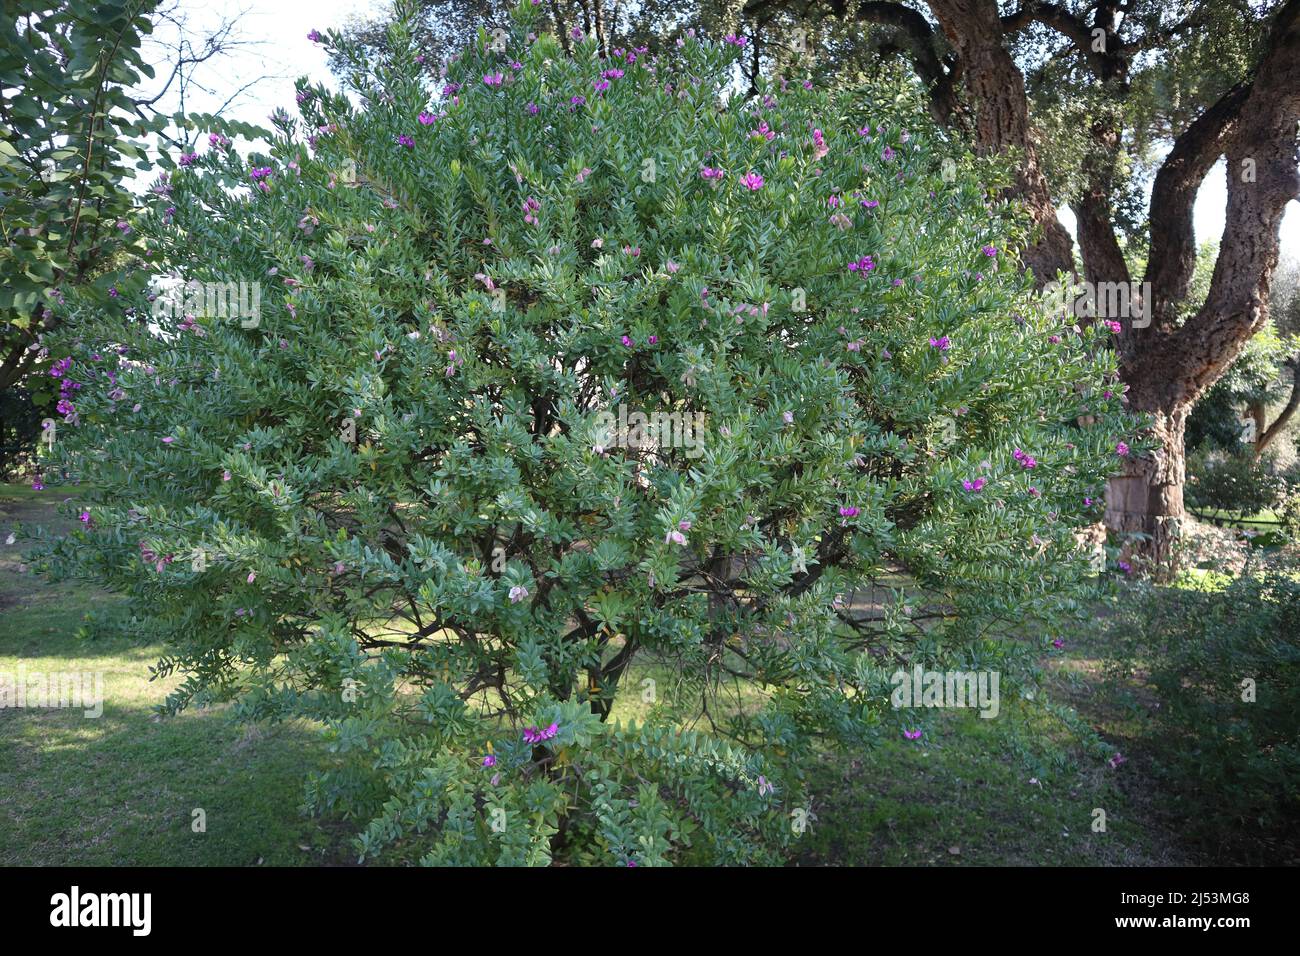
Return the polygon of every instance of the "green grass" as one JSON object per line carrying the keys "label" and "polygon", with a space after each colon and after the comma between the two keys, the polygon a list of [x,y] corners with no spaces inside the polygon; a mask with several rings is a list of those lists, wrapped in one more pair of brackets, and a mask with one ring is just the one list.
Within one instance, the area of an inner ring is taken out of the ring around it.
{"label": "green grass", "polygon": [[[0,546],[0,672],[45,670],[103,672],[106,703],[102,718],[87,718],[78,710],[0,710],[0,865],[318,865],[352,860],[344,827],[305,818],[300,812],[303,778],[327,758],[315,729],[302,723],[245,730],[222,712],[197,712],[160,720],[152,711],[177,680],[149,681],[149,668],[163,648],[90,625],[90,637],[77,637],[89,612],[101,619],[117,612],[116,598],[70,584],[52,584],[20,572],[17,548]],[[918,742],[891,737],[864,742],[857,752],[824,755],[810,771],[814,819],[797,846],[795,862],[802,865],[1139,865],[1186,862],[1153,807],[1157,799],[1130,765],[1116,771],[1084,752],[1076,737],[1037,702],[1010,701],[1003,695],[1001,719],[985,721],[969,711],[941,712]],[[0,541],[16,520],[64,531],[74,522],[54,515],[54,506],[74,493],[63,487],[43,492],[0,486]],[[644,678],[655,677],[660,695],[671,693],[670,673],[641,662],[627,677],[614,716],[644,720],[652,707],[641,698]],[[1092,663],[1084,652],[1059,664],[1059,690],[1087,705]],[[190,824],[197,807],[206,812],[206,833],[194,833]],[[1092,832],[1093,809],[1106,810],[1107,832]],[[758,706],[762,694],[747,687],[738,705]]]}
{"label": "green grass", "polygon": [[[246,729],[217,711],[160,719],[153,710],[177,681],[150,681],[149,667],[159,658],[162,648],[121,636],[77,637],[86,614],[112,615],[118,603],[113,597],[69,584],[52,585],[19,572],[18,547],[0,545],[0,673],[103,673],[104,714],[96,719],[77,709],[0,708],[0,865],[289,865],[346,859],[334,835],[300,814],[303,776],[322,761],[323,746],[311,727],[296,725]],[[67,527],[39,497],[59,503],[69,492],[40,493],[6,487],[0,490],[0,542],[16,519],[57,528]],[[194,810],[206,814],[206,832],[193,832]]]}

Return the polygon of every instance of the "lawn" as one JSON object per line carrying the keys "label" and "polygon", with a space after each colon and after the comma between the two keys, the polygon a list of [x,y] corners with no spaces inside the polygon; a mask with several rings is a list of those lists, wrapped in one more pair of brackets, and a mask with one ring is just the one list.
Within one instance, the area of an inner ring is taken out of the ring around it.
{"label": "lawn", "polygon": [[[102,672],[106,704],[98,719],[70,709],[4,709],[0,720],[0,865],[304,865],[351,862],[346,823],[307,819],[300,811],[303,776],[326,759],[323,743],[310,725],[243,728],[218,709],[162,719],[153,710],[177,679],[151,680],[149,669],[163,649],[94,624],[121,611],[114,597],[68,584],[51,584],[24,572],[15,545],[0,548],[0,672]],[[794,858],[801,865],[1145,865],[1198,863],[1177,841],[1135,759],[1116,770],[1086,751],[1079,733],[1046,701],[1003,700],[1003,720],[982,720],[973,711],[942,711],[920,740],[866,740],[858,754],[825,754],[811,771],[813,817]],[[33,490],[0,485],[0,541],[20,521],[62,532],[71,522],[54,511],[70,489]],[[1097,669],[1085,646],[1060,653],[1053,664],[1059,693],[1086,710]],[[1093,832],[1094,810],[1105,810],[1106,832]],[[204,811],[206,831],[194,832],[195,810]],[[633,688],[651,670],[627,675]]]}

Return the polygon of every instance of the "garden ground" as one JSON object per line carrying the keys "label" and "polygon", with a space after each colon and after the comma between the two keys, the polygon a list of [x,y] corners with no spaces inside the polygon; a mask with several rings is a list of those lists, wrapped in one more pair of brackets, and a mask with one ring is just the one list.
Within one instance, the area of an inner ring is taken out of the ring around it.
{"label": "garden ground", "polygon": [[[344,826],[307,819],[300,810],[303,775],[327,759],[322,740],[306,723],[244,729],[219,708],[163,719],[153,712],[177,679],[151,680],[150,667],[161,654],[161,646],[97,632],[94,621],[115,610],[115,598],[68,583],[52,584],[23,571],[17,546],[0,545],[0,672],[103,672],[104,716],[88,720],[79,709],[0,709],[0,865],[346,865],[355,859]],[[1161,795],[1143,769],[1143,744],[1135,724],[1102,700],[1099,668],[1086,634],[1068,643],[1052,662],[1054,695],[1069,703],[1128,760],[1116,769],[1089,752],[1057,709],[1038,701],[1003,701],[1004,720],[983,720],[972,711],[946,712],[919,741],[887,740],[855,754],[824,755],[812,772],[814,818],[801,839],[794,862],[804,865],[1179,865],[1215,862],[1179,842],[1177,822],[1161,816]],[[69,490],[0,486],[0,541],[17,522],[65,531],[70,523],[55,512]],[[1106,832],[1092,832],[1095,809],[1105,810]],[[193,822],[201,809],[206,827],[197,833]]]}

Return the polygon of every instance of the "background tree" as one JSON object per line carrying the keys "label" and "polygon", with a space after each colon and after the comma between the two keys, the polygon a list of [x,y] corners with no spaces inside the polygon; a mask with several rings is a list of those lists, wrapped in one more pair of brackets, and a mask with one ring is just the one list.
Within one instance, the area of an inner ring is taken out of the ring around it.
{"label": "background tree", "polygon": [[[1017,192],[1043,230],[1024,258],[1042,283],[1075,265],[1054,207],[1064,201],[1074,210],[1085,278],[1094,283],[1149,282],[1150,325],[1121,316],[1120,355],[1130,404],[1151,415],[1158,448],[1149,456],[1134,457],[1108,490],[1107,526],[1116,531],[1142,534],[1148,556],[1167,566],[1182,510],[1183,434],[1188,411],[1266,321],[1271,276],[1278,256],[1278,228],[1285,206],[1300,190],[1296,166],[1296,123],[1300,110],[1300,1],[1256,6],[1207,2],[1181,6],[1136,0],[1049,3],[1032,1],[1001,6],[994,0],[936,0],[923,4],[837,1],[819,7],[828,14],[898,33],[920,77],[951,116],[964,116],[948,102],[959,86],[976,143],[987,153],[1012,152],[1020,158]],[[1184,322],[1178,318],[1196,263],[1191,209],[1201,182],[1222,156],[1229,163],[1228,205],[1218,259],[1203,307]],[[787,5],[780,0],[755,0],[746,9],[757,23]],[[1064,149],[1043,141],[1042,131],[1065,132]],[[1142,183],[1153,183],[1147,216],[1140,215]],[[1151,166],[1151,146],[1169,144],[1164,160]]]}
{"label": "background tree", "polygon": [[[119,292],[140,252],[133,226],[141,173],[155,169],[150,157],[160,144],[189,152],[199,132],[180,115],[163,112],[165,103],[186,109],[188,91],[201,84],[199,71],[244,43],[236,34],[237,13],[201,33],[191,30],[178,3],[146,0],[107,4],[69,0],[38,0],[8,5],[0,22],[0,187],[0,230],[6,247],[0,261],[0,402],[4,411],[0,434],[0,465],[12,465],[30,454],[40,421],[53,414],[61,393],[58,381],[50,376],[41,337],[87,309],[102,307]],[[154,36],[159,23],[171,28],[165,41]]]}

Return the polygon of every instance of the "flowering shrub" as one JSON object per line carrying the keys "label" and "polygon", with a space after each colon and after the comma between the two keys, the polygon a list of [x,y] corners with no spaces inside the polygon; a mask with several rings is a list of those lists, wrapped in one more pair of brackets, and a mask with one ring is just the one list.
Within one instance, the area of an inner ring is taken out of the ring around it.
{"label": "flowering shrub", "polygon": [[157,269],[200,283],[260,282],[257,308],[216,316],[196,291],[179,311],[135,295],[66,347],[73,389],[54,454],[91,487],[83,530],[44,547],[43,568],[91,577],[132,596],[136,627],[173,648],[157,670],[186,675],[168,706],[232,699],[249,719],[310,718],[324,725],[338,764],[308,785],[310,807],[362,820],[361,855],[440,864],[763,862],[777,860],[810,816],[800,768],[818,742],[923,733],[924,720],[890,709],[888,672],[900,660],[996,668],[1044,648],[1090,572],[1073,531],[1094,520],[1124,418],[1103,330],[1074,330],[1036,306],[1011,257],[1022,227],[931,128],[910,98],[891,89],[839,97],[778,80],[752,100],[725,96],[737,44],[684,40],[672,59],[623,50],[603,61],[588,40],[566,58],[554,38],[529,35],[533,9],[522,5],[507,41],[483,37],[434,82],[416,52],[370,67],[335,38],[364,104],[303,86],[300,123],[278,113],[269,154],[240,158],[222,132],[172,176],[144,223]]}

